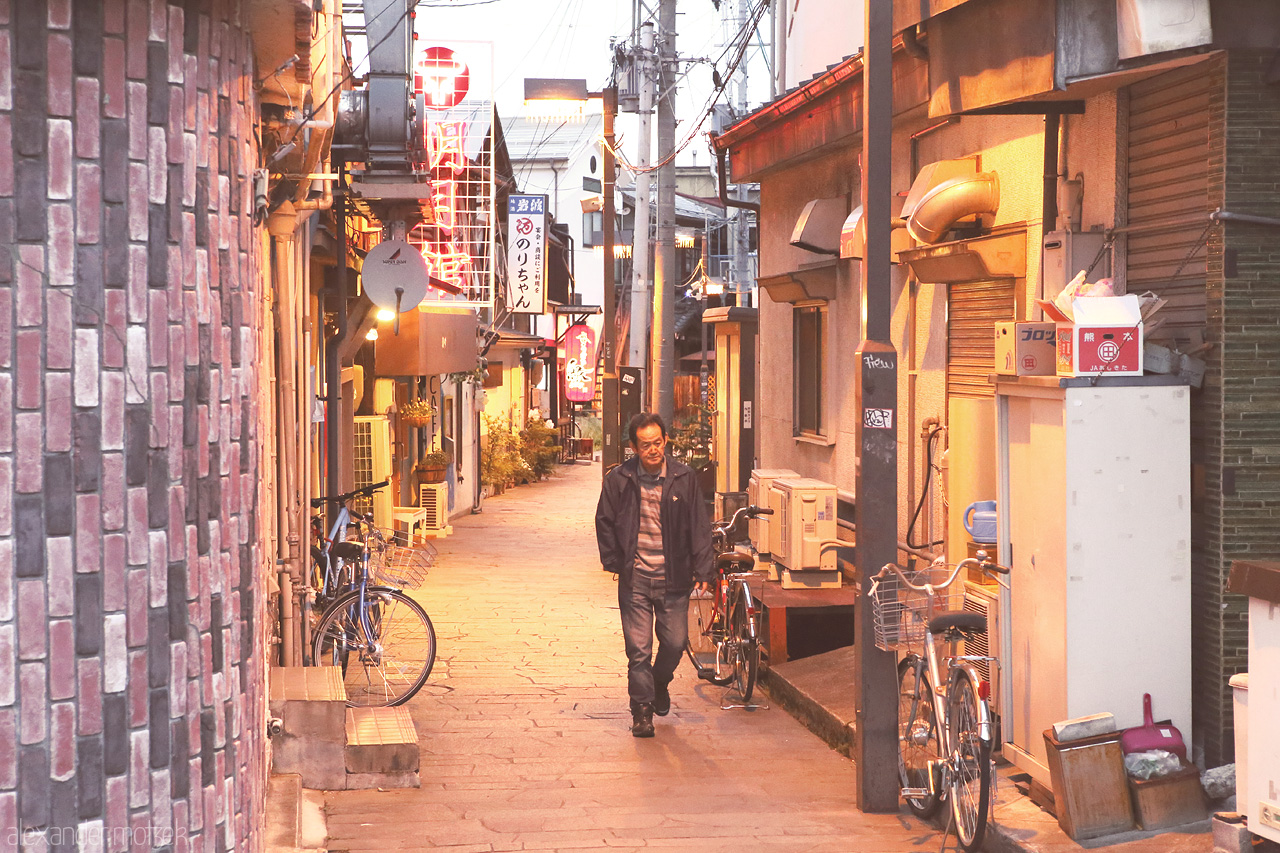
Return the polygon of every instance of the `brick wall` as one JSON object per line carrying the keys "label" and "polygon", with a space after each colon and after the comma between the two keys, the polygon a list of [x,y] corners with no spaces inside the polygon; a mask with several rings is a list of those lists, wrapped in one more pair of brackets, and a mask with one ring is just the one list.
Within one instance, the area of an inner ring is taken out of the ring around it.
{"label": "brick wall", "polygon": [[[1232,559],[1280,559],[1280,347],[1277,312],[1280,307],[1280,231],[1264,226],[1229,223],[1212,231],[1209,247],[1208,294],[1209,331],[1215,346],[1209,353],[1206,387],[1201,397],[1205,422],[1213,426],[1205,432],[1205,508],[1197,529],[1193,603],[1195,720],[1209,766],[1232,760],[1234,752],[1230,676],[1247,668],[1247,609],[1245,599],[1224,592]],[[1211,106],[1209,208],[1223,206],[1227,211],[1280,218],[1280,86],[1265,83],[1272,52],[1231,51],[1226,64],[1225,99]]]}
{"label": "brick wall", "polygon": [[64,850],[80,831],[83,849],[125,850],[121,840],[191,850],[258,850],[265,786],[263,603],[256,511],[259,397],[254,351],[260,319],[257,236],[249,220],[251,173],[257,161],[252,59],[236,0],[0,0],[0,850],[23,829]]}

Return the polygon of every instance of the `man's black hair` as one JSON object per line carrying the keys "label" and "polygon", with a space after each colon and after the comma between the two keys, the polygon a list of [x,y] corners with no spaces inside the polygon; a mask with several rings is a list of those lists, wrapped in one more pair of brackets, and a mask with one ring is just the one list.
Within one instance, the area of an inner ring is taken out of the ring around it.
{"label": "man's black hair", "polygon": [[645,427],[655,424],[659,426],[664,440],[667,436],[666,425],[660,415],[646,412],[638,414],[632,417],[628,426],[628,439],[633,446],[637,444],[637,435],[639,430]]}

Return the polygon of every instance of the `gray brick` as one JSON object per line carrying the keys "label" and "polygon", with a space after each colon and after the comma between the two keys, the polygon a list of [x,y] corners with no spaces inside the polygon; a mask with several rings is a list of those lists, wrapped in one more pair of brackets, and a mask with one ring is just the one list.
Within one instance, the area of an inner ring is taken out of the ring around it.
{"label": "gray brick", "polygon": [[[51,784],[50,799],[50,826],[72,828],[77,825],[78,818],[77,795],[77,781],[73,778],[63,781],[56,781]],[[57,853],[77,853],[75,840],[73,833],[65,832],[53,840],[63,843],[50,846],[51,850]]]}
{"label": "gray brick", "polygon": [[103,285],[108,288],[123,288],[127,285],[128,275],[128,214],[124,205],[110,204],[105,206],[104,217],[103,250]]}
{"label": "gray brick", "polygon": [[75,648],[77,655],[86,656],[96,655],[101,652],[103,641],[103,600],[102,577],[100,573],[95,572],[77,575],[75,579]]}
{"label": "gray brick", "polygon": [[15,64],[17,68],[41,71],[46,68],[47,22],[46,3],[15,3],[11,25]]}
{"label": "gray brick", "polygon": [[149,723],[151,768],[158,769],[169,766],[170,756],[170,705],[167,687],[151,689],[149,697]]}
{"label": "gray brick", "polygon": [[146,484],[148,475],[150,416],[149,407],[144,404],[134,404],[126,407],[125,416],[125,464],[127,485],[132,487]]}
{"label": "gray brick", "polygon": [[169,118],[168,47],[163,43],[150,43],[147,48],[147,70],[148,124],[166,126]]}
{"label": "gray brick", "polygon": [[14,496],[15,568],[17,577],[43,577],[45,573],[45,548],[46,536],[43,520],[43,500],[39,494],[20,494]]}
{"label": "gray brick", "polygon": [[73,17],[74,49],[74,72],[79,75],[97,77],[102,74],[103,64],[103,35],[102,4],[98,2],[80,2],[75,5]]}
{"label": "gray brick", "polygon": [[47,233],[46,198],[46,174],[45,163],[41,160],[22,158],[15,163],[16,234],[18,241],[27,242],[45,242]]}
{"label": "gray brick", "polygon": [[102,324],[105,314],[103,251],[100,245],[79,245],[76,250],[76,271],[74,292],[75,296],[73,321],[80,326],[98,326]]}
{"label": "gray brick", "polygon": [[169,564],[167,585],[169,618],[168,636],[171,641],[178,641],[186,639],[189,625],[186,595],[187,577],[187,568],[185,563],[176,562]]}
{"label": "gray brick", "polygon": [[103,696],[103,766],[105,774],[109,776],[120,776],[127,773],[129,765],[129,738],[127,716],[127,699],[125,693],[116,693]]}
{"label": "gray brick", "polygon": [[13,265],[15,254],[12,249],[15,233],[14,211],[12,199],[5,198],[0,200],[0,283],[7,284],[13,282]]}
{"label": "gray brick", "polygon": [[188,753],[188,730],[187,723],[184,717],[171,721],[170,730],[170,766],[175,769],[171,774],[171,797],[175,799],[184,799],[190,794],[190,774],[187,770],[189,760]]}
{"label": "gray brick", "polygon": [[201,762],[201,787],[207,787],[215,783],[216,755],[216,719],[215,712],[209,708],[200,712]]}
{"label": "gray brick", "polygon": [[51,453],[44,456],[44,489],[46,528],[49,536],[70,536],[74,529],[74,483],[72,473],[72,461],[70,453]]}
{"label": "gray brick", "polygon": [[126,119],[110,119],[102,122],[101,131],[102,192],[104,202],[115,203],[123,203],[127,201],[128,183],[128,127]]}
{"label": "gray brick", "polygon": [[48,826],[51,814],[51,780],[49,772],[49,756],[47,748],[41,744],[21,747],[19,771],[19,799],[20,819],[24,828],[35,828]]}
{"label": "gray brick", "polygon": [[147,658],[148,662],[148,685],[152,688],[168,688],[170,671],[169,626],[168,622],[169,616],[167,606],[157,608],[150,608],[148,616]]}
{"label": "gray brick", "polygon": [[168,260],[168,205],[149,204],[148,209],[148,274],[147,278],[149,286],[163,288],[167,287],[169,283],[167,270]]}
{"label": "gray brick", "polygon": [[84,493],[96,492],[100,488],[102,464],[101,435],[101,415],[96,411],[80,411],[75,414],[73,433],[73,461],[74,487],[77,492]]}
{"label": "gray brick", "polygon": [[15,154],[19,157],[38,157],[44,155],[47,139],[46,119],[47,113],[47,96],[46,81],[43,73],[19,70],[13,74],[13,123],[12,136]]}
{"label": "gray brick", "polygon": [[211,633],[212,659],[212,667],[214,672],[223,672],[225,665],[223,634],[219,628],[223,623],[223,600],[221,594],[212,594],[210,598],[210,614],[211,625],[216,628]]}
{"label": "gray brick", "polygon": [[153,529],[163,529],[168,526],[169,516],[170,480],[168,462],[168,451],[163,449],[150,450],[149,457],[147,480],[148,512],[148,524]]}
{"label": "gray brick", "polygon": [[99,737],[82,737],[77,740],[77,760],[76,777],[79,811],[78,815],[81,820],[88,820],[102,816],[104,808],[104,795],[105,785],[103,743]]}

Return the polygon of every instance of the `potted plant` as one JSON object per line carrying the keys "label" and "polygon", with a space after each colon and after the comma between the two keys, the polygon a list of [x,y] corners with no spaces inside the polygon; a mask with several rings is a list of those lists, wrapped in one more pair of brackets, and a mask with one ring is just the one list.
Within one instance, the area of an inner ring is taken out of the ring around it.
{"label": "potted plant", "polygon": [[453,460],[448,452],[441,450],[433,450],[422,456],[415,467],[421,483],[437,483],[444,482],[446,469]]}
{"label": "potted plant", "polygon": [[402,420],[410,426],[419,428],[429,426],[435,414],[435,408],[428,400],[421,399],[408,402],[399,407],[399,414]]}

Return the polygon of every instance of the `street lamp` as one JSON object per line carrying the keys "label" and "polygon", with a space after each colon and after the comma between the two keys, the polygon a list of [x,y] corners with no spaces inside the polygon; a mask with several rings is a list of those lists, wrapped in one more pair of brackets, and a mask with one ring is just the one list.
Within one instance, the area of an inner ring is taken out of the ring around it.
{"label": "street lamp", "polygon": [[619,386],[617,370],[617,342],[614,237],[615,203],[614,199],[615,157],[614,119],[617,112],[617,87],[609,86],[598,92],[588,92],[585,80],[568,79],[525,78],[525,102],[544,102],[580,103],[589,98],[600,98],[603,104],[602,189],[603,292],[603,338],[604,364],[602,390],[602,472],[606,473],[622,461]]}

